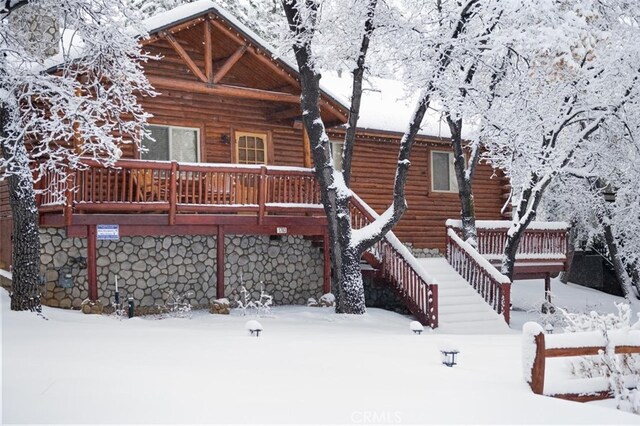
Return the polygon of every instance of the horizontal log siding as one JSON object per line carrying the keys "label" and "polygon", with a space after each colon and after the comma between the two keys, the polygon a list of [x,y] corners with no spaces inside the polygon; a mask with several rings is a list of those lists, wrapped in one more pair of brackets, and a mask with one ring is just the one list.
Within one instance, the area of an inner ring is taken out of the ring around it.
{"label": "horizontal log siding", "polygon": [[0,268],[3,269],[8,270],[11,263],[12,252],[11,248],[11,238],[13,222],[12,221],[12,214],[9,199],[8,186],[6,181],[0,181]]}
{"label": "horizontal log siding", "polygon": [[[269,160],[270,164],[293,166],[304,166],[302,129],[295,129],[289,124],[275,123],[267,121],[267,115],[275,110],[292,106],[264,101],[215,96],[160,88],[161,95],[151,98],[143,98],[142,103],[146,111],[154,115],[149,123],[199,128],[204,131],[201,137],[201,162],[232,163],[232,143],[224,144],[220,140],[223,134],[231,136],[232,129],[251,132],[271,132],[274,158]],[[193,80],[194,76],[188,71],[179,66],[181,60],[171,49],[151,48],[152,53],[161,53],[165,57],[160,61],[151,61],[145,65],[146,75],[169,77],[178,79]],[[193,59],[202,67],[201,58],[194,54]],[[125,156],[130,158],[134,157],[133,151],[128,151]],[[229,74],[236,72],[234,67]]]}
{"label": "horizontal log siding", "polygon": [[[430,171],[430,150],[450,151],[446,143],[434,147],[422,141],[414,146],[411,159],[412,164],[406,188],[408,208],[394,232],[401,241],[412,244],[417,248],[437,248],[444,254],[446,246],[445,220],[449,218],[458,218],[460,210],[458,193],[431,192]],[[385,140],[359,139],[355,146],[352,185],[353,190],[379,213],[388,207],[392,200],[393,183],[398,144],[397,140]],[[481,165],[477,168],[474,184],[476,211],[478,219],[500,219],[500,209],[502,205],[502,182],[493,176],[493,170],[488,165]]]}

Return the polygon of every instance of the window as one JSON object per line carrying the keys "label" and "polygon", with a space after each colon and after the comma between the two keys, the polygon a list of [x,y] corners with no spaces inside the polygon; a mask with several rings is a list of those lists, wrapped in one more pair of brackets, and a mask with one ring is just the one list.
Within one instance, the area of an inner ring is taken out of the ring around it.
{"label": "window", "polygon": [[331,152],[334,166],[337,171],[343,171],[342,156],[344,145],[343,141],[331,141]]}
{"label": "window", "polygon": [[457,179],[455,174],[453,153],[447,152],[431,151],[431,166],[432,189],[434,191],[447,192],[457,192],[458,188]]}
{"label": "window", "polygon": [[240,132],[235,132],[236,144],[236,155],[237,163],[242,164],[267,164],[267,134]]}
{"label": "window", "polygon": [[175,160],[181,162],[197,162],[199,158],[199,129],[170,126],[154,125],[150,125],[149,130],[152,136],[155,141],[145,139],[142,144],[148,151],[142,154],[142,158],[154,160]]}

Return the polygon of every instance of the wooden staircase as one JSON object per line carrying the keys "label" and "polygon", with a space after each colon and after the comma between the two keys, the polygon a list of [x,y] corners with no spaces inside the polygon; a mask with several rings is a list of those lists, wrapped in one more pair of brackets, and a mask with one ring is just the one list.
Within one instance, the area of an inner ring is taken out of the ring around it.
{"label": "wooden staircase", "polygon": [[[483,223],[478,220],[479,250],[462,240],[456,231],[456,221],[447,221],[447,258],[433,261],[418,260],[409,251],[391,232],[363,254],[362,259],[378,277],[386,281],[407,306],[409,310],[420,322],[433,328],[439,327],[439,302],[438,292],[440,279],[449,284],[440,289],[448,296],[443,304],[445,322],[455,323],[458,318],[458,331],[471,330],[476,322],[483,322],[497,331],[507,329],[510,321],[511,281],[497,270],[492,260],[505,239],[509,221]],[[558,223],[537,224],[525,234],[519,258],[529,274],[545,273],[547,281],[550,273],[566,269],[567,224]],[[351,220],[353,229],[361,229],[377,219],[379,215],[354,193],[351,202]],[[496,319],[502,317],[502,324],[496,324]]]}
{"label": "wooden staircase", "polygon": [[[435,280],[420,266],[418,262],[404,245],[397,239],[393,233],[389,232],[375,245],[363,254],[363,258],[376,272],[379,277],[383,278],[403,301],[411,313],[424,325],[434,328],[438,327],[438,286]],[[351,219],[353,228],[358,229],[362,228],[373,222],[378,217],[377,213],[362,200],[354,194],[351,200]]]}

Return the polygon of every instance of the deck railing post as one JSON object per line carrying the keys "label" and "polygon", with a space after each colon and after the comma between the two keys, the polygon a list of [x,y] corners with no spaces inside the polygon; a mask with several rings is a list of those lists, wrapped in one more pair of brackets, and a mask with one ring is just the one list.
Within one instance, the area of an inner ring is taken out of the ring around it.
{"label": "deck railing post", "polygon": [[172,161],[171,165],[170,174],[169,202],[169,216],[168,220],[170,225],[174,225],[176,221],[177,192],[176,192],[178,173],[178,164],[176,161]]}
{"label": "deck railing post", "polygon": [[76,171],[71,169],[68,164],[66,167],[66,177],[65,200],[65,207],[64,211],[65,223],[66,226],[71,226],[72,222],[73,210],[73,189],[75,185],[75,175]]}
{"label": "deck railing post", "polygon": [[510,304],[511,306],[510,297],[510,293],[511,283],[501,283],[501,287],[503,310],[503,314],[505,321],[509,326],[510,323]]}
{"label": "deck railing post", "polygon": [[541,332],[535,336],[536,351],[531,373],[531,380],[529,383],[533,393],[542,395],[544,390],[545,368],[546,361],[545,354],[545,336],[543,332]]}
{"label": "deck railing post", "polygon": [[438,286],[434,284],[430,284],[428,287],[428,295],[427,295],[429,303],[429,308],[427,311],[427,315],[429,315],[429,325],[434,329],[438,327],[438,317],[439,319],[438,311]]}
{"label": "deck railing post", "polygon": [[260,170],[259,182],[258,195],[258,223],[260,226],[263,222],[265,212],[266,194],[267,174],[267,170],[266,166],[262,166]]}

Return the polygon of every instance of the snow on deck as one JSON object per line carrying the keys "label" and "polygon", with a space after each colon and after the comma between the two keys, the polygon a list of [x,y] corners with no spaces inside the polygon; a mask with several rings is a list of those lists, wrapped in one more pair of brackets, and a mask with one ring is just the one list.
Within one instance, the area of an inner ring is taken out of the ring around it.
{"label": "snow on deck", "polygon": [[438,284],[438,301],[439,325],[438,332],[468,334],[496,334],[511,333],[512,331],[505,322],[503,317],[495,312],[477,292],[474,288],[463,279],[444,258],[419,258],[418,262],[429,274],[435,278]]}

